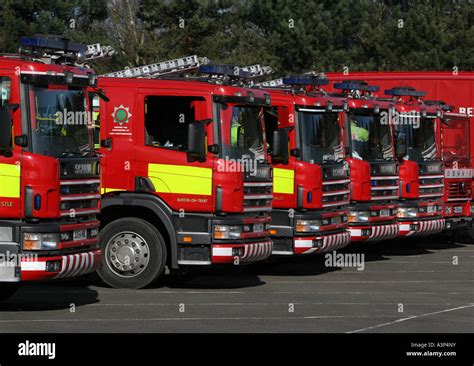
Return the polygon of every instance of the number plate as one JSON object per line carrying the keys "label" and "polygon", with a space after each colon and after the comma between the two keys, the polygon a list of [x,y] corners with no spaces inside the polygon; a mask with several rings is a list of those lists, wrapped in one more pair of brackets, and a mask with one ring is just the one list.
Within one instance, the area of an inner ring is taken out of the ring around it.
{"label": "number plate", "polygon": [[457,206],[455,207],[454,208],[454,213],[458,214],[462,213],[463,209],[461,206]]}
{"label": "number plate", "polygon": [[427,213],[432,213],[436,212],[436,206],[427,206]]}
{"label": "number plate", "polygon": [[76,241],[83,240],[87,239],[87,231],[86,229],[82,229],[80,230],[74,230],[73,236],[73,240]]}
{"label": "number plate", "polygon": [[262,232],[264,229],[264,224],[254,224],[254,232]]}
{"label": "number plate", "polygon": [[381,210],[380,211],[380,217],[385,217],[390,216],[390,210],[388,209],[383,209]]}

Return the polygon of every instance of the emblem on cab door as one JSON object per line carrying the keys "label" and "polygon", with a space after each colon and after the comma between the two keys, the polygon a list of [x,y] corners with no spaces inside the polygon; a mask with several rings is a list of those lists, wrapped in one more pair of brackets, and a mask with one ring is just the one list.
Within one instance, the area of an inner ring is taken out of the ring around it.
{"label": "emblem on cab door", "polygon": [[128,123],[132,115],[129,110],[129,107],[124,107],[122,104],[118,107],[114,107],[114,111],[111,115],[114,119],[114,123],[118,123],[120,125],[124,125],[122,124]]}

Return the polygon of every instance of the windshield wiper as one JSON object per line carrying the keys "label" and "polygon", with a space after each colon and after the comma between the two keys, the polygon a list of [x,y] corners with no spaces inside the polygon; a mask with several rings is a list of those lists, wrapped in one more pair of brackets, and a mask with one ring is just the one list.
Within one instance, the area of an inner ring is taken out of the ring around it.
{"label": "windshield wiper", "polygon": [[78,157],[76,156],[82,157],[88,155],[77,151],[65,151],[67,152],[63,152],[57,157]]}

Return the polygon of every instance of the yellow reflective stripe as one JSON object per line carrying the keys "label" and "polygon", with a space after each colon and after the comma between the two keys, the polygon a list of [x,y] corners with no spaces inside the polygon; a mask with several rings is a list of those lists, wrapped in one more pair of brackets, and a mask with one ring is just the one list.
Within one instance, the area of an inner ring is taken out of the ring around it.
{"label": "yellow reflective stripe", "polygon": [[273,170],[274,180],[274,193],[294,194],[294,170],[274,168]]}
{"label": "yellow reflective stripe", "polygon": [[101,194],[109,193],[119,191],[125,191],[125,189],[109,188],[101,188]]}
{"label": "yellow reflective stripe", "polygon": [[212,168],[205,168],[189,166],[161,164],[148,164],[148,176],[155,188],[156,192],[169,193],[185,194],[208,195],[212,195]]}
{"label": "yellow reflective stripe", "polygon": [[0,197],[5,198],[20,198],[20,176],[21,170],[20,165],[12,164],[0,164]]}

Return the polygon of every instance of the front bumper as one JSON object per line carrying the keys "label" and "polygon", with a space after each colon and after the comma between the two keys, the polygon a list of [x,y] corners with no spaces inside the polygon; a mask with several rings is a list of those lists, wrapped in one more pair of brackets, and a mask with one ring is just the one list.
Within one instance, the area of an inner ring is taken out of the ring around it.
{"label": "front bumper", "polygon": [[440,219],[420,220],[405,221],[399,222],[400,231],[399,234],[400,237],[419,236],[425,236],[435,234],[441,232],[445,229],[445,219],[441,218]]}
{"label": "front bumper", "polygon": [[[211,247],[211,264],[246,264],[266,260],[271,256],[273,247],[273,242],[270,240],[255,243],[233,244],[213,244]],[[243,255],[236,255],[235,250],[237,250]]]}
{"label": "front bumper", "polygon": [[472,217],[466,217],[468,216],[464,217],[452,217],[450,218],[446,217],[445,220],[445,227],[447,230],[451,230],[464,229],[470,227],[472,224]]}
{"label": "front bumper", "polygon": [[[300,238],[295,238],[294,243],[294,254],[303,254],[320,253],[324,253],[343,248],[350,243],[350,233],[347,231],[345,232],[329,235],[310,238],[306,237]],[[314,245],[320,240],[323,244],[319,247]]]}
{"label": "front bumper", "polygon": [[[65,255],[33,257],[23,258],[21,261],[21,281],[35,281],[53,279],[67,278],[87,274],[93,272],[99,267],[101,255],[100,249],[97,249],[89,251],[75,254]],[[48,265],[53,262],[60,262],[60,267],[53,271],[49,270]]]}
{"label": "front bumper", "polygon": [[391,239],[396,238],[399,234],[399,226],[396,222],[392,224],[378,225],[365,225],[363,226],[351,225],[348,229],[350,233],[352,242],[375,241],[379,241]]}
{"label": "front bumper", "polygon": [[275,241],[279,241],[278,245],[274,245],[273,255],[295,255],[319,253],[325,253],[345,247],[350,243],[350,233],[346,230],[345,232],[333,233],[333,234],[296,237],[291,241],[275,238]]}

